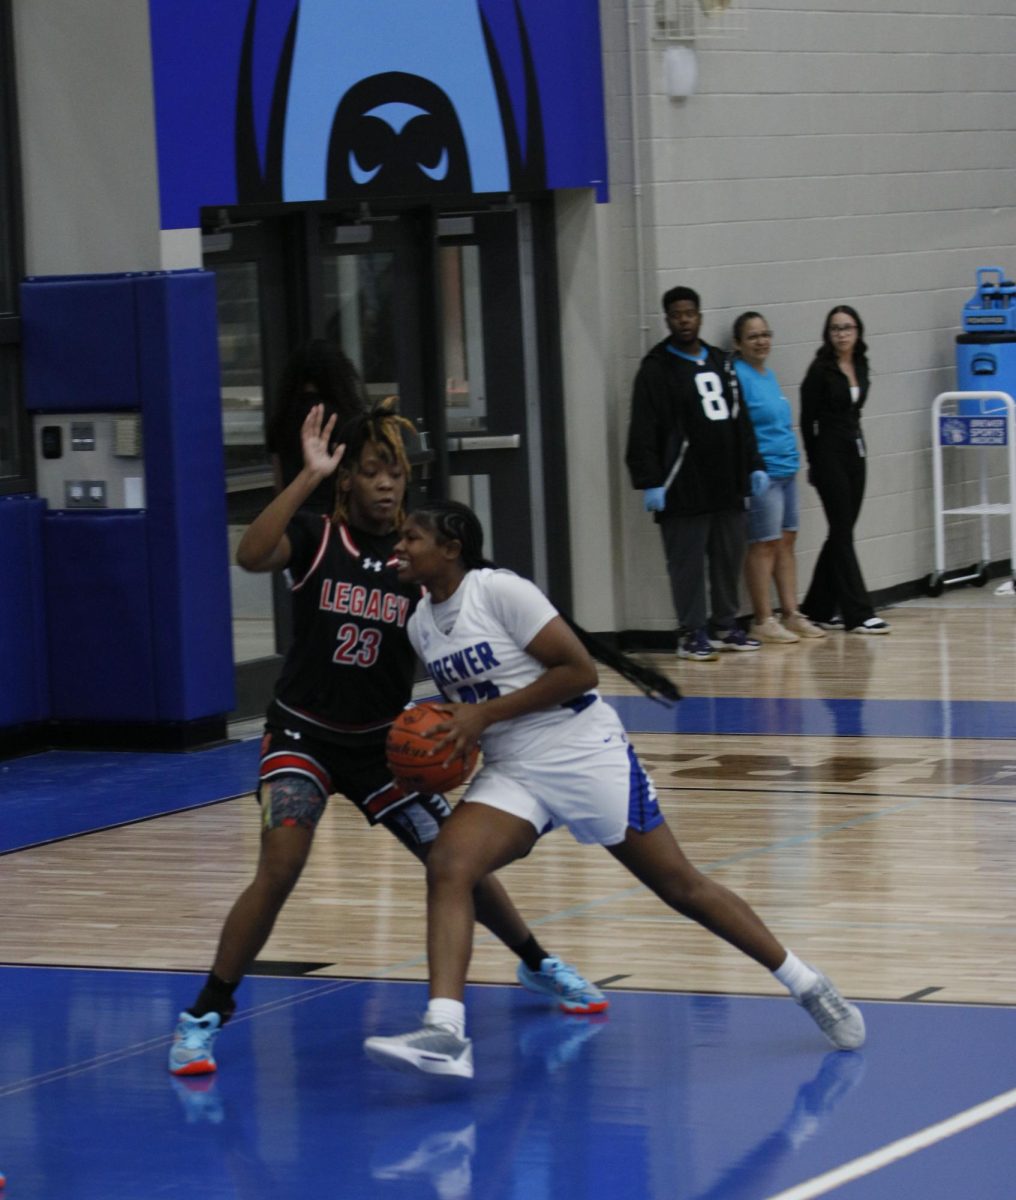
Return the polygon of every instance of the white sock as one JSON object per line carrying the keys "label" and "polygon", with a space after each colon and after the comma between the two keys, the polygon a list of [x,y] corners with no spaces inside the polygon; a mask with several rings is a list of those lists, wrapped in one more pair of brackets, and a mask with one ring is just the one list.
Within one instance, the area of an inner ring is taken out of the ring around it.
{"label": "white sock", "polygon": [[465,1010],[464,1003],[456,1000],[445,998],[435,998],[430,1000],[424,1018],[424,1025],[439,1025],[449,1029],[462,1039],[465,1035]]}
{"label": "white sock", "polygon": [[805,992],[812,988],[817,981],[818,977],[815,971],[796,956],[793,952],[788,950],[786,958],[781,966],[773,972],[774,977],[789,990],[796,1000]]}

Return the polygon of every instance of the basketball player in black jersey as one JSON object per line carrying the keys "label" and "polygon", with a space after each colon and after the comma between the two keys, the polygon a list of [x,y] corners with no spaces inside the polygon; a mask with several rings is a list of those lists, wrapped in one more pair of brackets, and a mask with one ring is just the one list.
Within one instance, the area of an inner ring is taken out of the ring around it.
{"label": "basketball player in black jersey", "polygon": [[[394,556],[409,471],[399,427],[406,421],[383,408],[352,419],[341,431],[341,444],[329,451],[335,416],[325,423],[323,406],[314,406],[302,427],[304,468],[245,531],[236,553],[239,566],[254,572],[289,570],[293,595],[294,639],[267,713],[259,773],[262,838],[255,878],[233,905],[223,928],[213,967],[194,1004],[180,1015],[168,1065],[174,1076],[214,1073],[213,1041],[236,1007],[232,994],[271,933],[278,914],[300,876],[329,794],[343,793],[372,824],[383,824],[423,862],[450,809],[444,797],[404,793],[392,779],[383,751],[388,726],[411,698],[415,664],[405,625],[419,597],[419,585],[399,583]],[[570,965],[548,954],[536,940],[499,882],[489,875],[476,887],[476,918],[519,956],[518,979],[528,989],[553,997],[566,1012],[603,1012],[608,1001]],[[301,509],[305,499],[338,470],[336,511],[332,518]]]}

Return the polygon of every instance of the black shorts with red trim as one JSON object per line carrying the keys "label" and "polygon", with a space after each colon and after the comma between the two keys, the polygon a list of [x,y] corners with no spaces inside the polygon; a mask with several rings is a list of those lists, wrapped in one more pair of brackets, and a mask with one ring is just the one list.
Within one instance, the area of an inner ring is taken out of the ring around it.
{"label": "black shorts with red trim", "polygon": [[395,814],[408,806],[421,806],[438,825],[451,810],[442,796],[431,797],[405,791],[394,781],[386,760],[384,742],[373,738],[361,745],[339,745],[308,737],[303,733],[268,724],[262,740],[259,770],[259,798],[262,803],[273,782],[296,777],[307,781],[320,796],[320,812],[328,797],[335,793],[342,794],[358,808],[370,824],[403,825],[404,821],[393,822]]}

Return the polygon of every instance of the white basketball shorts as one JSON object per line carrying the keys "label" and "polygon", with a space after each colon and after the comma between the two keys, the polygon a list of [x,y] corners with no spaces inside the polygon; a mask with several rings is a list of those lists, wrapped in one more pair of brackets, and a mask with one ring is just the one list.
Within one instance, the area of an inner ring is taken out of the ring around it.
{"label": "white basketball shorts", "polygon": [[641,765],[615,712],[601,699],[583,711],[567,718],[523,758],[501,759],[483,766],[468,787],[462,801],[481,803],[529,821],[539,834],[566,825],[578,842],[609,846],[622,842],[629,827],[645,833],[663,822],[654,785]]}

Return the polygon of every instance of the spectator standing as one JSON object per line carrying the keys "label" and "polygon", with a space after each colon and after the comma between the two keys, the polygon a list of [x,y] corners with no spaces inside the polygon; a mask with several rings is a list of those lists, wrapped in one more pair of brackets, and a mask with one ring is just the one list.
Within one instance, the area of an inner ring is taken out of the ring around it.
{"label": "spectator standing", "polygon": [[634,381],[626,460],[633,486],[644,492],[644,506],[660,527],[675,610],[679,624],[678,656],[693,661],[716,660],[720,651],[755,651],[761,644],[738,627],[738,585],[745,552],[747,496],[764,492],[769,483],[733,367],[725,354],[700,339],[701,316],[699,295],[688,287],[675,287],[663,294],[662,303],[669,335],[645,355]]}
{"label": "spectator standing", "polygon": [[[748,548],[744,570],[755,616],[749,635],[764,643],[794,643],[803,638],[823,638],[827,635],[798,611],[795,548],[799,519],[797,476],[800,460],[790,406],[773,371],[765,365],[772,346],[773,333],[763,315],[750,310],[738,316],[733,327],[735,354],[734,366],[771,485],[762,495],[751,497],[748,518]],[[783,617],[782,624],[771,607],[771,591],[774,581]]]}
{"label": "spectator standing", "polygon": [[890,624],[876,616],[854,549],[853,533],[865,492],[867,453],[859,416],[869,394],[870,378],[863,324],[857,311],[845,304],[832,308],[825,319],[822,342],[801,385],[801,430],[809,467],[809,480],[818,492],[828,523],[828,533],[814,569],[812,581],[801,607],[811,621],[823,628],[844,628],[849,632],[866,635],[889,634]]}

